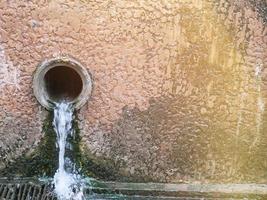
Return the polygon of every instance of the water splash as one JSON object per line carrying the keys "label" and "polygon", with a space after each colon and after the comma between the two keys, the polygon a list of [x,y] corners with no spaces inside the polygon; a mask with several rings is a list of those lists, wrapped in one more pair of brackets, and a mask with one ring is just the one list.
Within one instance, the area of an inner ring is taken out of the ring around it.
{"label": "water splash", "polygon": [[67,140],[68,136],[72,136],[73,134],[72,124],[73,116],[73,109],[71,104],[66,102],[56,103],[54,110],[54,118],[53,123],[54,129],[57,135],[57,146],[59,150],[59,166],[54,176],[53,184],[55,188],[55,192],[59,200],[84,200],[83,193],[83,188],[82,179],[80,175],[76,171],[74,165],[70,159],[65,155],[66,148],[71,149],[71,144]]}

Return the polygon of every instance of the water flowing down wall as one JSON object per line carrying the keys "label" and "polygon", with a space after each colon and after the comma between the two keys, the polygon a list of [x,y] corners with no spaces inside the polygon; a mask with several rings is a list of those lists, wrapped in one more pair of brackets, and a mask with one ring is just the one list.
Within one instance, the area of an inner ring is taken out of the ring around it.
{"label": "water flowing down wall", "polygon": [[[87,104],[81,108],[77,114],[81,139],[80,147],[85,157],[84,166],[91,169],[97,178],[112,180],[178,182],[266,182],[267,161],[266,92],[267,32],[266,5],[265,1],[212,0],[148,1],[108,1],[56,0],[54,1],[1,1],[0,7],[0,168],[4,169],[21,157],[29,155],[37,148],[44,135],[41,127],[48,112],[39,105],[33,94],[32,79],[37,66],[46,59],[55,58],[62,55],[69,55],[80,61],[91,73],[93,84],[92,94]],[[99,170],[102,165],[103,171]]]}

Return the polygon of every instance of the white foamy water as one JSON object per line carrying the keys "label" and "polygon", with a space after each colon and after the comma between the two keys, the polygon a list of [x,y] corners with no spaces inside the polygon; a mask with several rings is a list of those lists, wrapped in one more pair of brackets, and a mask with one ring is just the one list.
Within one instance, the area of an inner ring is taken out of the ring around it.
{"label": "white foamy water", "polygon": [[84,199],[82,191],[83,186],[82,185],[82,180],[80,175],[74,171],[70,165],[74,165],[65,155],[66,148],[71,145],[67,141],[68,136],[73,134],[72,124],[73,116],[73,109],[71,104],[64,102],[56,104],[54,111],[54,118],[53,123],[54,129],[57,135],[57,146],[59,150],[59,159],[58,168],[54,176],[53,183],[55,188],[55,192],[59,200],[82,200]]}

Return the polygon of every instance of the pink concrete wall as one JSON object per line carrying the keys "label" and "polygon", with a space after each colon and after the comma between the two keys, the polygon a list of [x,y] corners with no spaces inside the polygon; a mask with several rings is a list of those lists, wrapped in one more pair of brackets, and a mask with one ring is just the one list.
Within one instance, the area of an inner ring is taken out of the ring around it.
{"label": "pink concrete wall", "polygon": [[91,99],[86,106],[81,109],[79,113],[83,149],[97,158],[113,160],[119,172],[133,180],[176,181],[218,181],[229,182],[264,181],[267,165],[265,161],[267,149],[265,100],[266,96],[266,48],[267,44],[265,15],[253,4],[246,1],[230,1],[225,0],[215,1],[198,0],[164,1],[98,1],[77,1],[54,0],[50,1],[1,1],[0,8],[0,169],[24,153],[28,153],[34,150],[43,134],[41,128],[46,112],[37,102],[32,93],[32,78],[37,65],[45,59],[64,54],[71,55],[83,63],[92,72],[94,88]]}

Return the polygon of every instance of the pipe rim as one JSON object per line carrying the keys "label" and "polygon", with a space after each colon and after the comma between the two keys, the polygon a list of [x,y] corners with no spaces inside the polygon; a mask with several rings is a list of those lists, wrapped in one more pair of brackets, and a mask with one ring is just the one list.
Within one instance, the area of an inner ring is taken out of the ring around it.
{"label": "pipe rim", "polygon": [[49,102],[56,102],[50,98],[46,90],[45,85],[45,76],[48,71],[53,68],[60,66],[68,67],[76,71],[79,75],[82,81],[82,89],[80,93],[74,100],[68,102],[74,103],[73,104],[75,109],[79,109],[87,102],[90,97],[92,90],[92,80],[91,75],[83,65],[75,59],[70,57],[64,56],[60,56],[58,57],[45,60],[39,64],[34,74],[33,81],[33,89],[34,95],[39,103],[47,109],[50,110],[54,109],[53,108],[53,104]]}

